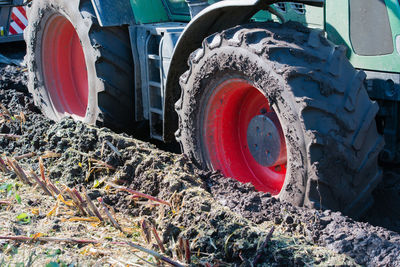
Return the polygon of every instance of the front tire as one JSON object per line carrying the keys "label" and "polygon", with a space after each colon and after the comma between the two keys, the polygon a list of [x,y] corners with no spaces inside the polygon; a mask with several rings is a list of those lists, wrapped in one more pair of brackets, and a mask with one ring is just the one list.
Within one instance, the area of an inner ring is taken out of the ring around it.
{"label": "front tire", "polygon": [[[338,210],[356,217],[365,212],[372,203],[371,193],[381,179],[382,173],[377,164],[377,157],[384,144],[383,138],[377,133],[375,121],[378,105],[370,100],[363,84],[365,74],[354,69],[346,58],[344,48],[331,44],[319,31],[312,31],[298,24],[257,23],[233,28],[213,35],[204,40],[202,48],[191,54],[189,61],[189,70],[181,76],[182,96],[175,106],[179,117],[179,127],[176,137],[184,152],[205,168],[217,170],[242,182],[251,182],[259,190],[268,191],[282,199],[301,206]],[[276,141],[267,141],[267,135]]]}
{"label": "front tire", "polygon": [[29,26],[25,31],[25,39],[27,44],[28,88],[34,98],[35,103],[47,117],[57,121],[67,116],[71,116],[75,119],[92,124],[98,123],[116,130],[130,130],[134,122],[134,95],[133,62],[130,45],[129,33],[127,27],[100,27],[90,0],[43,0],[34,1],[28,11]]}

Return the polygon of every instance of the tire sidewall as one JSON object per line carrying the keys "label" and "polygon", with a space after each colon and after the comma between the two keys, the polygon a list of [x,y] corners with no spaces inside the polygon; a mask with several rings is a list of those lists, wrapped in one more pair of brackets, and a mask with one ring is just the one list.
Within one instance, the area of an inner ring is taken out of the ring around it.
{"label": "tire sidewall", "polygon": [[[296,205],[303,205],[307,182],[307,155],[302,128],[298,114],[293,103],[294,97],[284,79],[274,71],[268,60],[263,59],[247,50],[234,47],[224,46],[205,54],[201,60],[191,66],[189,79],[181,82],[183,87],[192,88],[193,94],[184,94],[182,106],[190,127],[181,128],[186,140],[182,140],[183,150],[206,168],[213,169],[208,154],[203,136],[204,113],[210,96],[218,85],[230,78],[239,78],[245,80],[256,88],[268,99],[278,116],[284,133],[287,149],[287,171],[283,186],[277,197],[287,200]],[[196,144],[191,149],[191,144]]]}
{"label": "tire sidewall", "polygon": [[27,62],[29,70],[28,83],[28,90],[32,93],[36,105],[40,107],[43,113],[50,118],[57,121],[71,114],[62,114],[57,112],[45,85],[42,66],[42,41],[46,26],[53,15],[61,15],[68,19],[74,27],[81,42],[86,64],[88,79],[88,102],[85,117],[80,117],[72,116],[81,121],[92,124],[95,123],[99,113],[97,102],[97,94],[100,88],[97,79],[95,66],[96,56],[89,37],[89,31],[92,24],[92,17],[83,18],[79,9],[80,0],[74,0],[67,1],[59,0],[42,0],[40,1],[34,1],[32,5],[28,10],[28,18],[30,22],[25,33],[25,38],[27,45]]}

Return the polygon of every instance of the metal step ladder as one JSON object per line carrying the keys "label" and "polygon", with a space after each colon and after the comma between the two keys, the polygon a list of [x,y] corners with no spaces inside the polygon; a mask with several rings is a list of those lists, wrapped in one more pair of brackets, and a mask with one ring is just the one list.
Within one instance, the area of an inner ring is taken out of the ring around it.
{"label": "metal step ladder", "polygon": [[[132,39],[138,42],[131,47],[137,47],[136,53],[140,68],[140,84],[141,90],[135,90],[136,118],[138,121],[142,119],[149,121],[150,131],[151,138],[163,141],[164,95],[166,80],[174,46],[180,34],[184,30],[185,25],[181,23],[163,23],[159,24],[155,24],[139,25],[130,27],[131,36],[137,36]],[[138,111],[138,107],[143,108]]]}

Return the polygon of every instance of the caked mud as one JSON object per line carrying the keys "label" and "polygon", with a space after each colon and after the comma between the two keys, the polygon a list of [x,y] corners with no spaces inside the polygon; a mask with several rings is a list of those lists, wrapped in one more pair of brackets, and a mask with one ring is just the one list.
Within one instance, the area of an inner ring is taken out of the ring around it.
{"label": "caked mud", "polygon": [[[280,201],[268,194],[257,192],[249,185],[244,185],[215,173],[201,171],[184,156],[160,150],[152,144],[136,140],[124,134],[116,134],[107,129],[86,125],[68,118],[56,123],[45,118],[35,107],[25,88],[26,76],[23,68],[12,66],[0,65],[0,102],[6,110],[1,110],[0,123],[0,157],[18,158],[18,163],[25,169],[39,173],[39,157],[51,153],[55,156],[43,159],[47,177],[61,189],[65,186],[82,191],[85,187],[94,203],[100,207],[99,196],[114,212],[114,216],[125,231],[119,231],[108,222],[93,226],[88,222],[70,219],[85,217],[77,211],[60,209],[51,214],[56,201],[42,193],[40,188],[21,184],[14,172],[0,173],[0,184],[13,184],[22,200],[11,199],[11,205],[0,205],[0,236],[30,236],[40,233],[44,236],[70,238],[81,238],[101,240],[104,244],[100,247],[33,242],[26,244],[10,241],[0,240],[0,264],[21,263],[46,264],[51,261],[68,264],[90,265],[121,264],[157,264],[157,261],[146,256],[137,257],[137,251],[122,245],[113,245],[112,241],[134,241],[150,249],[160,252],[154,240],[148,244],[139,227],[144,220],[155,226],[165,247],[164,255],[176,261],[186,262],[178,250],[180,240],[189,240],[191,265],[227,266],[231,265],[250,266],[260,264],[267,266],[341,265],[400,266],[400,234],[362,222],[357,222],[336,212],[299,208]],[[126,187],[166,201],[171,205],[166,205],[135,199],[128,193],[116,190],[115,185]],[[30,216],[29,224],[22,224],[15,218],[23,212]],[[367,220],[381,225],[381,216],[374,221],[376,213],[371,211]],[[0,200],[11,198],[3,189],[0,193]],[[397,226],[387,221],[395,218],[386,217],[387,226],[395,230]]]}

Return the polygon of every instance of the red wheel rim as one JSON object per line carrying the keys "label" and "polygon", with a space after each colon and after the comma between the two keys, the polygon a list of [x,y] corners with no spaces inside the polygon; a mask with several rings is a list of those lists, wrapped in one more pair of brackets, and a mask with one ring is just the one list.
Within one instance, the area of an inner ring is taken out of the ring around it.
{"label": "red wheel rim", "polygon": [[263,112],[274,113],[266,97],[257,89],[242,79],[229,79],[217,86],[210,97],[206,108],[203,132],[208,154],[213,168],[222,171],[225,176],[231,177],[245,183],[250,182],[254,185],[257,190],[268,192],[275,195],[281,191],[286,175],[286,146],[281,126],[279,120],[274,124],[278,124],[281,143],[281,154],[285,159],[275,166],[263,166],[255,159],[250,151],[247,138],[247,133],[249,125],[253,118],[263,114]]}
{"label": "red wheel rim", "polygon": [[43,42],[41,55],[42,59],[45,84],[55,110],[60,114],[66,113],[80,117],[85,117],[88,101],[88,79],[85,59],[81,43],[76,31],[70,21],[63,16],[59,15],[54,15],[48,20],[43,37]]}

